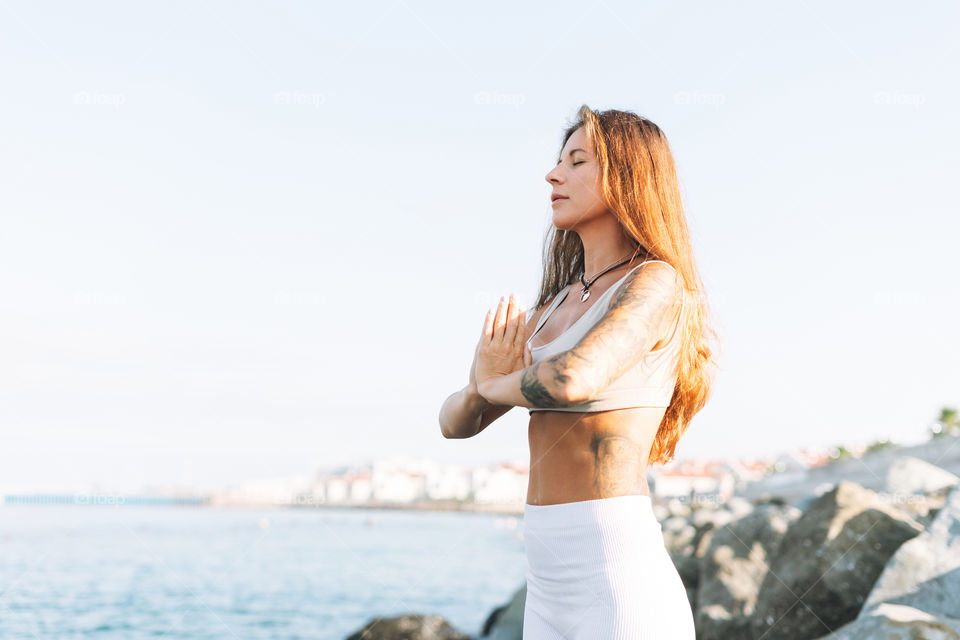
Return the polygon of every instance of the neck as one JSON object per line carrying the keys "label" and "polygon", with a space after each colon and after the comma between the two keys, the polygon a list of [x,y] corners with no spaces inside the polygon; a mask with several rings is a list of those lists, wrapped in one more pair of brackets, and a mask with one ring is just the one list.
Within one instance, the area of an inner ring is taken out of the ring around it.
{"label": "neck", "polygon": [[[630,257],[635,249],[635,244],[619,231],[619,225],[617,225],[615,234],[606,229],[602,232],[580,231],[579,233],[584,250],[585,279],[592,279],[606,269]],[[629,263],[622,266],[628,267]]]}

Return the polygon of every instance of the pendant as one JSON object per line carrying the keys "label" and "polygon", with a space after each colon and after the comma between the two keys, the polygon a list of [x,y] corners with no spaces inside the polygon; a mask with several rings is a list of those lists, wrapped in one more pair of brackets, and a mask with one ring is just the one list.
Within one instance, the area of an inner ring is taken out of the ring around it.
{"label": "pendant", "polygon": [[583,291],[580,297],[580,301],[582,302],[586,301],[589,297],[590,295],[590,291],[588,290],[584,290],[586,291]]}

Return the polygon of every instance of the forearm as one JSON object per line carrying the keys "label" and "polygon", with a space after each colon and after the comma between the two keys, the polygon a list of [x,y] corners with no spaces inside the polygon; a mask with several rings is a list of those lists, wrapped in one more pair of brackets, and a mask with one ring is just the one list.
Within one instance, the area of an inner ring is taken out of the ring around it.
{"label": "forearm", "polygon": [[446,438],[470,438],[479,432],[484,410],[493,405],[482,396],[472,390],[470,385],[450,395],[443,404],[439,417],[442,435]]}
{"label": "forearm", "polygon": [[530,366],[506,375],[488,379],[479,385],[481,395],[491,403],[530,408],[535,407],[559,407],[568,406],[567,391],[569,387],[568,377],[558,372],[550,359]]}

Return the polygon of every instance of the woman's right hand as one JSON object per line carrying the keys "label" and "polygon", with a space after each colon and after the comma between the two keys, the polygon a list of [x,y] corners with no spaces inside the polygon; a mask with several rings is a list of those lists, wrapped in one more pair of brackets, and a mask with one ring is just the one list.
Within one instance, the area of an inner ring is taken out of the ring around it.
{"label": "woman's right hand", "polygon": [[[482,398],[479,392],[478,384],[476,374],[480,348],[485,339],[485,335],[481,334],[474,351],[474,358],[470,368],[468,390]],[[522,369],[532,364],[532,355],[528,346],[524,341],[524,345],[518,358],[517,369]],[[513,319],[519,323],[518,329],[526,338],[527,328],[525,322],[525,312],[523,315]],[[484,399],[489,407],[494,405]]]}
{"label": "woman's right hand", "polygon": [[476,376],[476,368],[480,345],[481,345],[482,337],[480,341],[479,339],[475,348],[474,357],[473,361],[470,367],[468,389],[474,394],[480,397]]}

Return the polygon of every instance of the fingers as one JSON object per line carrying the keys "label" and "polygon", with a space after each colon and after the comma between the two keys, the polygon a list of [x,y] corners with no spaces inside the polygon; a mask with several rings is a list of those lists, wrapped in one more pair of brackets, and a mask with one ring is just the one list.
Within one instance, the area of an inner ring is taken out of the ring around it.
{"label": "fingers", "polygon": [[509,297],[509,303],[508,320],[504,335],[505,342],[517,346],[517,339],[518,335],[522,335],[523,331],[517,329],[522,321],[522,315],[524,314],[522,305],[518,299],[511,293]]}
{"label": "fingers", "polygon": [[498,340],[502,340],[504,337],[509,308],[509,298],[505,296],[502,296],[496,313],[496,317],[494,323],[494,339]]}
{"label": "fingers", "polygon": [[491,310],[488,310],[484,321],[482,341],[488,343],[492,340],[494,326],[493,322],[494,320],[494,316]]}
{"label": "fingers", "polygon": [[526,319],[525,310],[519,300],[512,293],[507,296],[502,296],[496,310],[488,310],[485,320],[483,332],[487,342],[498,340],[505,342],[509,345],[519,346],[518,342],[525,337],[525,331]]}

